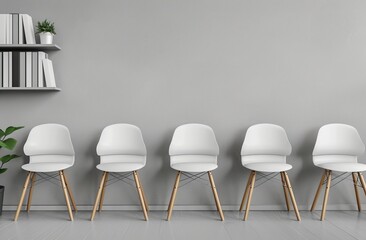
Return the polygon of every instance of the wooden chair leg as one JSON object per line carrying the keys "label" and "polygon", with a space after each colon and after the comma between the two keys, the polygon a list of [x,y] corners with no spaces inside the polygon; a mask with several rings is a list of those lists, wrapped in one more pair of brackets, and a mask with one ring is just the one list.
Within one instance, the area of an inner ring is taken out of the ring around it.
{"label": "wooden chair leg", "polygon": [[64,193],[67,207],[69,214],[70,220],[73,221],[73,215],[68,194],[64,176],[63,171],[59,171],[60,178],[61,180],[62,186]]}
{"label": "wooden chair leg", "polygon": [[99,204],[101,194],[104,184],[105,179],[107,172],[104,172],[102,176],[102,177],[99,188],[96,198],[93,209],[91,217],[91,219],[89,220],[93,221],[93,219],[94,219],[98,204]]}
{"label": "wooden chair leg", "polygon": [[358,175],[363,189],[366,196],[366,186],[364,178],[361,172],[358,172]]}
{"label": "wooden chair leg", "polygon": [[139,181],[142,194],[146,210],[147,211],[149,211],[149,208],[146,196],[145,195],[144,189],[143,188],[143,184],[142,184],[138,173],[136,170],[136,175]]}
{"label": "wooden chair leg", "polygon": [[292,188],[289,178],[286,172],[283,172],[284,177],[285,177],[287,188],[289,192],[292,202],[295,213],[298,221],[301,221],[301,219],[298,209],[294,194]]}
{"label": "wooden chair leg", "polygon": [[280,176],[281,174],[281,179],[283,187],[284,195],[285,195],[285,199],[286,203],[287,211],[290,211],[289,199],[288,198],[287,185],[283,174],[281,171]]}
{"label": "wooden chair leg", "polygon": [[360,213],[361,209],[361,204],[359,196],[358,187],[358,178],[357,173],[353,172],[355,173],[352,173],[352,174],[354,185],[355,194],[357,203],[358,210]]}
{"label": "wooden chair leg", "polygon": [[146,221],[148,220],[148,216],[145,205],[143,195],[141,189],[140,183],[137,175],[137,171],[133,171],[134,178],[136,185],[137,190],[139,197],[142,209],[143,209],[143,213]]}
{"label": "wooden chair leg", "polygon": [[323,173],[319,184],[314,198],[310,211],[313,211],[315,209],[319,195],[320,192],[322,187],[327,173],[326,174],[326,170],[325,169],[324,173]]}
{"label": "wooden chair leg", "polygon": [[322,209],[321,216],[320,220],[323,221],[325,219],[327,203],[329,194],[330,187],[331,181],[331,172],[330,170],[326,170],[326,172],[327,182],[324,196],[323,205]]}
{"label": "wooden chair leg", "polygon": [[66,176],[63,170],[62,171],[63,175],[65,182],[65,183],[69,197],[70,197],[73,208],[76,213],[77,211],[77,209],[73,194],[72,193],[70,186],[68,183],[67,177]]}
{"label": "wooden chair leg", "polygon": [[37,174],[33,172],[31,176],[31,183],[30,187],[29,192],[27,203],[27,209],[26,209],[28,213],[30,211],[31,201],[32,201],[33,189],[36,175]]}
{"label": "wooden chair leg", "polygon": [[240,213],[243,209],[245,203],[249,188],[250,184],[250,181],[252,177],[253,172],[251,172],[248,178],[245,190],[243,196],[241,204],[239,209]]}
{"label": "wooden chair leg", "polygon": [[219,213],[221,220],[224,221],[224,216],[221,205],[218,195],[214,180],[213,176],[212,175],[211,171],[209,171],[208,174],[210,182],[214,197],[217,209]]}
{"label": "wooden chair leg", "polygon": [[24,184],[22,193],[20,199],[16,212],[15,216],[14,221],[17,221],[19,216],[20,211],[23,203],[26,192],[26,190],[27,190],[31,175],[31,172],[29,172],[26,179]]}
{"label": "wooden chair leg", "polygon": [[104,181],[102,190],[100,199],[99,204],[98,212],[100,212],[102,210],[104,199],[106,184],[108,180],[109,174],[109,172],[106,172],[105,179]]}
{"label": "wooden chair leg", "polygon": [[172,192],[169,205],[168,209],[167,220],[168,221],[170,220],[172,212],[174,205],[175,200],[177,191],[178,189],[181,173],[182,172],[178,171],[175,182]]}
{"label": "wooden chair leg", "polygon": [[248,198],[246,206],[246,210],[245,212],[244,219],[242,220],[246,221],[248,219],[248,215],[250,210],[250,206],[253,192],[255,184],[256,172],[254,171],[252,171],[252,176],[250,180],[250,186]]}

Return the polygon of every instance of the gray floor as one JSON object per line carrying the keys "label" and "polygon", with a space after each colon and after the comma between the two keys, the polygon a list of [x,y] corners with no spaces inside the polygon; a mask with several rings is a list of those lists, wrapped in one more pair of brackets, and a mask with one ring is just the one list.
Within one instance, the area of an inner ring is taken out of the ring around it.
{"label": "gray floor", "polygon": [[266,239],[296,240],[301,239],[339,239],[343,240],[354,239],[366,239],[366,213],[359,213],[355,211],[328,211],[326,221],[319,222],[319,212],[312,213],[305,211],[301,212],[302,222],[297,222],[293,212],[277,211],[252,211],[247,222],[242,221],[242,215],[235,211],[225,211],[226,222],[221,222],[216,212],[210,211],[174,211],[171,222],[164,221],[167,212],[153,211],[149,213],[150,218],[148,222],[143,221],[143,214],[138,211],[105,211],[96,215],[95,221],[89,222],[90,212],[82,211],[77,213],[73,222],[68,221],[67,211],[33,211],[29,214],[22,212],[18,222],[12,222],[14,212],[4,212],[0,219],[0,239],[25,239],[29,240],[33,239],[40,240],[45,239],[49,240],[54,239],[132,239],[155,239],[159,240],[168,239],[180,239],[184,240],[205,239],[253,239],[257,240]]}

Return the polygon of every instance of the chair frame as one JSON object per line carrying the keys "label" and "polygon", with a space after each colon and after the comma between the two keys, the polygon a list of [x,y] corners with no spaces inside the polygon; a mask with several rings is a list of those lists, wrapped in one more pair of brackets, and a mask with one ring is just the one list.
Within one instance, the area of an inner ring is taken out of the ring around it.
{"label": "chair frame", "polygon": [[[173,188],[171,195],[170,201],[168,206],[167,215],[167,220],[168,222],[171,218],[172,212],[173,210],[176,197],[177,191],[179,187],[180,179],[183,172],[181,171],[177,171],[176,179]],[[221,221],[224,221],[224,216],[219,198],[213,176],[211,170],[207,172],[213,195],[215,200],[216,207],[221,219]],[[192,177],[192,181],[199,179],[201,177],[195,177],[197,178]],[[206,173],[206,172],[200,172],[202,173]]]}
{"label": "chair frame", "polygon": [[[321,213],[320,221],[322,221],[325,219],[326,213],[327,204],[329,196],[329,192],[331,187],[332,175],[332,171],[330,170],[325,169],[324,173],[323,173],[316,192],[314,198],[310,211],[314,211],[315,207],[316,207],[319,195],[320,192],[324,184],[325,185],[326,185],[325,189],[324,196]],[[364,178],[362,174],[362,172],[352,172],[351,174],[352,176],[357,206],[359,213],[361,210],[361,204],[359,195],[358,188],[361,187],[366,195],[366,186]],[[361,186],[359,184],[360,182]]]}
{"label": "chair frame", "polygon": [[[246,201],[246,207],[244,217],[243,219],[244,221],[248,220],[248,216],[249,214],[252,197],[254,188],[255,188],[255,184],[257,172],[252,170],[248,178],[246,186],[241,203],[239,210],[241,212],[243,209]],[[280,172],[283,189],[286,203],[287,211],[290,211],[290,207],[289,202],[288,195],[290,195],[291,200],[295,213],[296,217],[298,221],[301,221],[301,217],[299,213],[295,197],[292,188],[287,172],[283,171],[285,172]]]}
{"label": "chair frame", "polygon": [[[98,192],[95,201],[93,209],[90,220],[93,221],[95,217],[96,211],[101,212],[103,205],[105,191],[110,173],[111,172],[103,171],[103,174],[100,183]],[[138,171],[132,171],[132,175],[133,175],[136,188],[140,202],[143,212],[145,221],[148,221],[148,214],[149,208],[142,184],[139,177]],[[123,178],[116,178],[118,182],[119,181],[123,181],[124,178],[128,178],[131,172],[127,172],[128,176],[123,176]]]}
{"label": "chair frame", "polygon": [[[21,210],[23,205],[24,199],[29,185],[28,197],[26,207],[26,212],[30,212],[31,205],[36,176],[40,172],[28,172],[27,177],[24,184],[23,189],[17,209],[15,214],[14,221],[17,221]],[[77,211],[77,209],[76,204],[70,187],[68,183],[68,181],[64,173],[64,170],[60,170],[62,171],[58,171],[58,175],[59,175],[62,188],[64,193],[66,204],[68,211],[71,222],[73,219],[72,207],[75,212]],[[71,199],[72,208],[71,208],[70,201]],[[55,177],[51,177],[49,178],[53,178]]]}

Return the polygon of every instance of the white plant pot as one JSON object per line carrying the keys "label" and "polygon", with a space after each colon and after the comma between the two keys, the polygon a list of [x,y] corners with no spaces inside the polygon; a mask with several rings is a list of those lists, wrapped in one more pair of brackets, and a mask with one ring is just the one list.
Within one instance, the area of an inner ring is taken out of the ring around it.
{"label": "white plant pot", "polygon": [[43,44],[52,44],[53,42],[53,34],[49,32],[41,32],[40,34],[39,32],[40,39],[40,43]]}

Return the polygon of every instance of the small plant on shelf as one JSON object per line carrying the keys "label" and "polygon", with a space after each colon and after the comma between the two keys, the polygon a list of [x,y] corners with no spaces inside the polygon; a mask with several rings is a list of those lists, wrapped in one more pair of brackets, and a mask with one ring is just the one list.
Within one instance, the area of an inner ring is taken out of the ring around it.
{"label": "small plant on shelf", "polygon": [[56,35],[54,24],[54,23],[49,21],[46,19],[43,21],[38,21],[37,26],[37,33],[39,34],[40,38],[41,44],[52,44],[53,40],[53,36]]}

